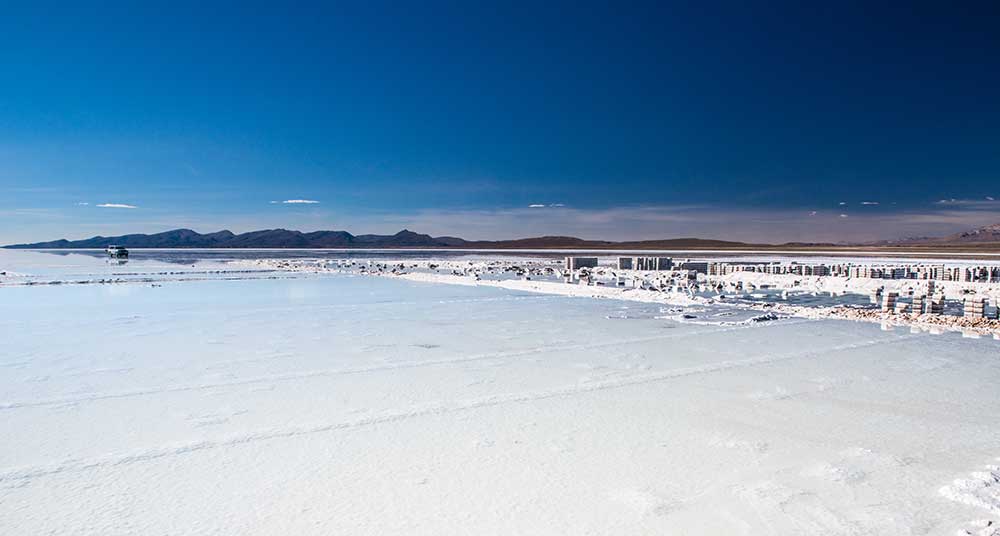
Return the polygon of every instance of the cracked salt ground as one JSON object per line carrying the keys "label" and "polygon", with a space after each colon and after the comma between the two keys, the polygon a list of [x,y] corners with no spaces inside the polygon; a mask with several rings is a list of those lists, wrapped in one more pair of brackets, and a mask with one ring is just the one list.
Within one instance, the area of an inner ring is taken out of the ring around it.
{"label": "cracked salt ground", "polygon": [[[996,467],[999,368],[995,341],[880,331],[877,325],[795,319],[740,325],[704,325],[659,319],[661,306],[541,295],[498,288],[463,287],[333,275],[290,280],[215,281],[146,286],[15,287],[0,289],[0,368],[0,533],[5,534],[503,534],[998,534]],[[116,346],[108,349],[109,324]]]}

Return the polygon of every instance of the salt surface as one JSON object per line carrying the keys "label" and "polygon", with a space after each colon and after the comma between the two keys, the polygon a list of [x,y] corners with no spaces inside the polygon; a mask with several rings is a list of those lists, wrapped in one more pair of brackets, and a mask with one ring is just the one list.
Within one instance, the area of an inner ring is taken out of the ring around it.
{"label": "salt surface", "polygon": [[[513,285],[442,285],[404,279],[327,274],[292,279],[173,281],[149,284],[8,287],[0,289],[0,534],[898,534],[994,534],[999,514],[993,461],[1000,443],[997,344],[994,340],[880,330],[877,324],[798,319],[746,323],[703,304],[587,299],[532,291],[540,282]],[[687,311],[707,323],[683,323],[660,317]]]}

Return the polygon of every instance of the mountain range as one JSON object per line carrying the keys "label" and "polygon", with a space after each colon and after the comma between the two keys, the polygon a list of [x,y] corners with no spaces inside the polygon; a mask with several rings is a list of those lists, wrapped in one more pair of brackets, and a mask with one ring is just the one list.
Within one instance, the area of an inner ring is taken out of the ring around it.
{"label": "mountain range", "polygon": [[110,237],[98,236],[87,239],[71,241],[64,239],[47,242],[4,246],[13,249],[82,249],[103,248],[111,244],[132,248],[344,248],[370,249],[391,248],[433,248],[528,249],[563,248],[602,249],[628,247],[649,249],[671,247],[736,247],[749,245],[739,242],[687,238],[681,239],[629,242],[596,241],[562,236],[549,236],[497,241],[471,241],[449,236],[436,237],[413,232],[405,229],[393,235],[376,235],[372,234],[354,235],[345,231],[325,231],[305,232],[282,229],[274,229],[235,234],[227,230],[205,234],[188,229],[178,229],[154,234],[134,234]]}
{"label": "mountain range", "polygon": [[[87,239],[70,241],[63,239],[47,242],[4,246],[13,249],[82,249],[103,248],[112,244],[132,248],[295,248],[318,249],[327,248],[364,249],[415,248],[521,249],[708,249],[781,248],[801,249],[842,247],[848,244],[812,243],[758,244],[731,241],[688,238],[619,242],[583,239],[565,236],[549,236],[497,241],[472,241],[450,236],[433,237],[429,235],[416,233],[405,229],[393,235],[378,235],[372,234],[354,235],[345,231],[326,231],[304,232],[282,229],[274,229],[235,234],[227,230],[205,234],[188,229],[176,229],[156,234],[133,234],[110,237],[97,236]],[[881,248],[904,247],[963,247],[1000,249],[1000,223],[939,238],[925,237],[852,245],[852,247],[876,247]]]}
{"label": "mountain range", "polygon": [[902,246],[913,245],[937,245],[960,244],[1000,244],[1000,223],[941,237],[914,237],[888,241],[881,241],[873,243],[873,245]]}

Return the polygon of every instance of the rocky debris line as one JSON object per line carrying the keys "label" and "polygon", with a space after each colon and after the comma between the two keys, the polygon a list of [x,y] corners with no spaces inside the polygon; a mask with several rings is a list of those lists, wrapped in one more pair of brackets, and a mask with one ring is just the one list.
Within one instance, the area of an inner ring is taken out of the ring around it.
{"label": "rocky debris line", "polygon": [[756,307],[774,309],[790,315],[808,318],[831,318],[878,323],[889,326],[907,326],[919,328],[933,333],[943,331],[959,331],[966,334],[991,335],[1000,340],[1000,321],[986,318],[971,318],[962,316],[883,312],[878,310],[844,306],[822,307],[807,307],[783,305],[778,304],[769,307],[765,305]]}
{"label": "rocky debris line", "polygon": [[962,316],[953,316],[905,313],[893,314],[875,310],[851,308],[840,306],[834,308],[833,313],[842,318],[894,323],[907,324],[912,323],[962,328],[993,330],[1000,331],[1000,320],[981,318],[973,318]]}

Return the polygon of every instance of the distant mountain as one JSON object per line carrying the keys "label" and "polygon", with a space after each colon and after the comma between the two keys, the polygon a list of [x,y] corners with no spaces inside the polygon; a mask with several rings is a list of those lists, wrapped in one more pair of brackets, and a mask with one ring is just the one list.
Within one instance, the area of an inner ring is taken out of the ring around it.
{"label": "distant mountain", "polygon": [[298,231],[282,229],[274,229],[249,232],[237,235],[227,230],[208,234],[201,234],[189,229],[177,229],[155,234],[134,234],[110,237],[98,236],[82,240],[71,241],[63,239],[55,241],[5,246],[14,249],[82,249],[103,248],[109,245],[118,245],[131,248],[405,248],[410,247],[423,248],[462,247],[467,241],[450,237],[434,238],[428,235],[415,233],[405,229],[393,235],[353,235],[345,231],[320,231],[305,233]]}
{"label": "distant mountain", "polygon": [[1000,245],[1000,223],[998,223],[971,230],[940,237],[913,237],[875,242],[869,245],[882,246],[912,246],[916,247],[923,246],[978,246],[996,244]]}
{"label": "distant mountain", "polygon": [[691,238],[619,242],[583,239],[566,236],[548,236],[496,241],[471,241],[455,237],[435,237],[410,231],[405,229],[393,235],[354,235],[345,231],[318,231],[305,233],[293,230],[273,229],[249,232],[237,235],[227,230],[202,235],[190,229],[178,229],[155,234],[134,234],[112,237],[97,236],[89,239],[71,241],[63,239],[49,242],[4,246],[15,249],[101,249],[112,244],[132,248],[302,248],[307,249],[340,248],[371,249],[404,248],[528,249],[625,250],[701,250],[712,249],[727,250],[752,248],[757,249],[823,249],[876,247],[881,248],[911,247],[915,248],[942,247],[1000,250],[1000,223],[965,232],[938,238],[912,238],[863,244],[841,244],[819,243],[752,244],[740,242]]}
{"label": "distant mountain", "polygon": [[976,243],[993,242],[1000,243],[1000,223],[999,223],[968,231],[955,234],[944,237],[940,240],[944,242],[955,243]]}
{"label": "distant mountain", "polygon": [[54,249],[73,248],[79,249],[102,248],[112,244],[128,247],[163,248],[204,248],[219,247],[237,236],[227,230],[206,234],[201,234],[189,229],[177,229],[155,234],[135,234],[113,237],[96,236],[85,240],[69,241],[64,239],[48,242],[5,246],[11,248]]}
{"label": "distant mountain", "polygon": [[737,248],[751,246],[746,243],[692,238],[623,242],[599,241],[562,236],[550,236],[498,241],[469,241],[455,237],[435,237],[410,231],[405,229],[393,235],[353,235],[345,231],[318,231],[305,233],[293,230],[275,229],[248,232],[237,235],[227,230],[208,234],[201,234],[189,229],[179,229],[155,234],[134,234],[111,237],[98,236],[88,239],[72,241],[63,239],[55,241],[5,246],[14,249],[102,249],[110,244],[132,248],[340,248],[377,249],[384,248],[468,248],[491,249],[682,249]]}
{"label": "distant mountain", "polygon": [[465,247],[485,249],[584,249],[602,250],[615,249],[655,250],[686,249],[733,249],[762,246],[740,242],[691,238],[615,242],[611,241],[589,240],[564,236],[543,236],[539,237],[499,241],[484,241],[466,242]]}

